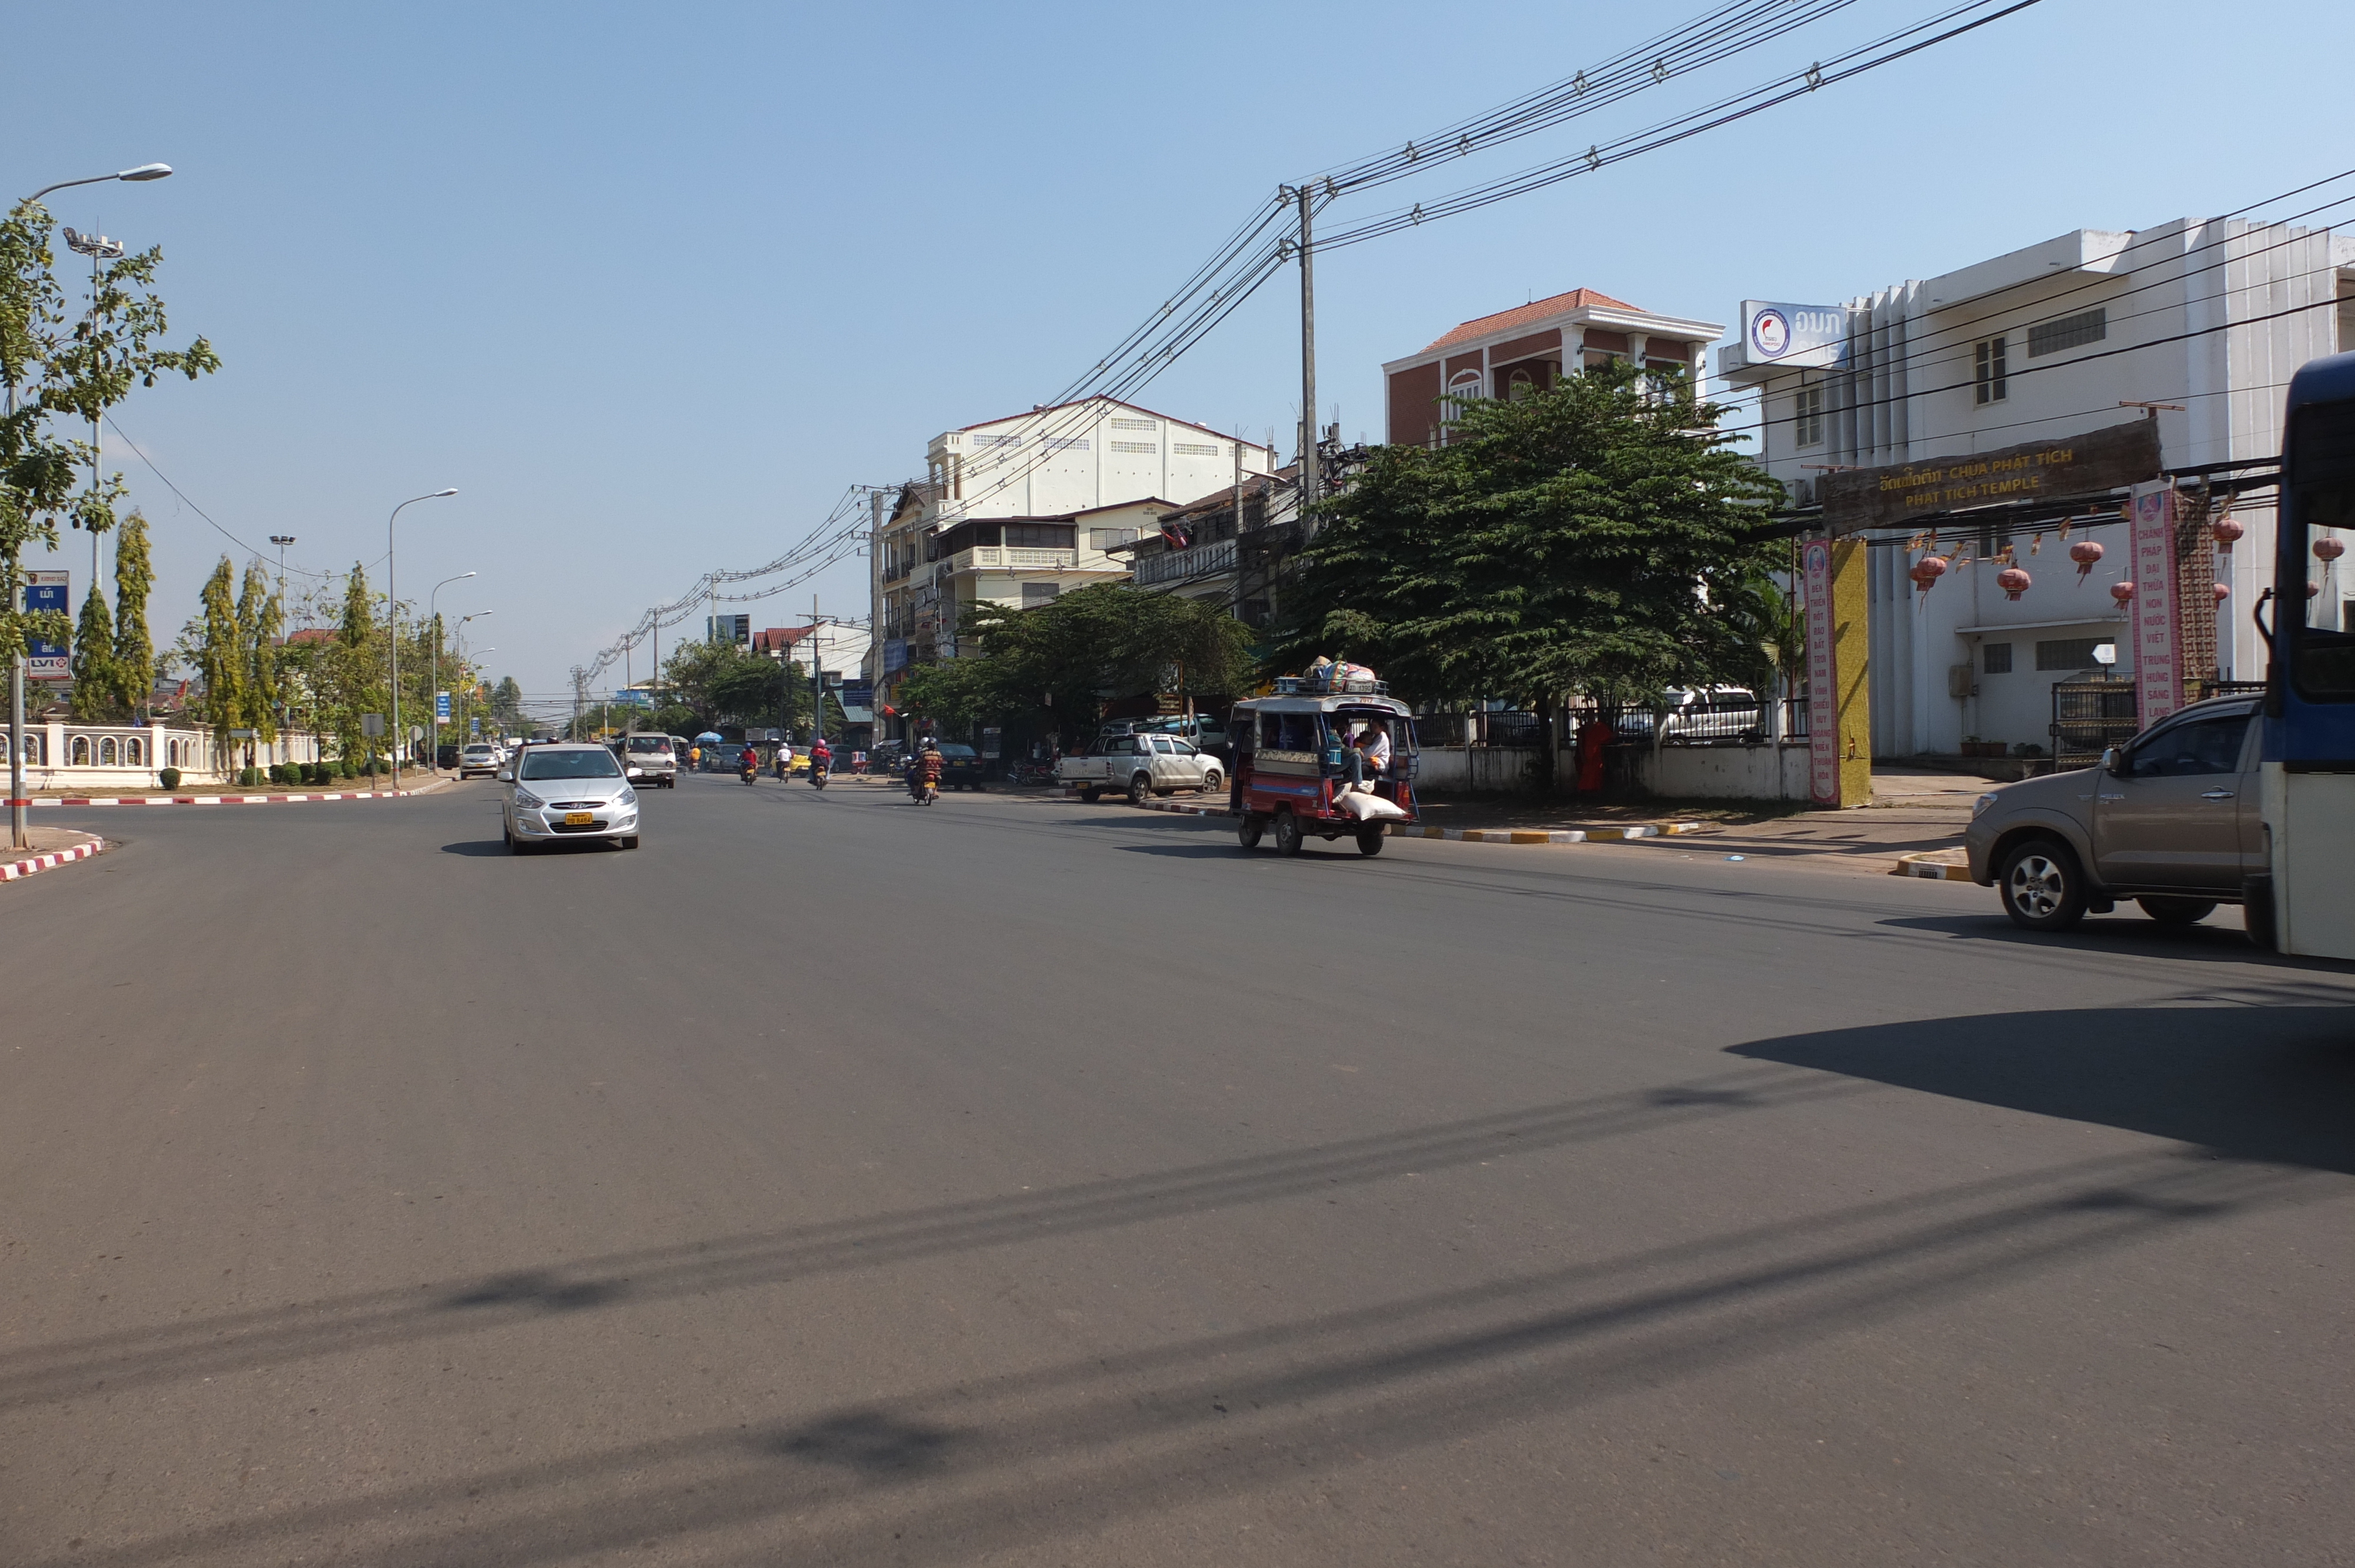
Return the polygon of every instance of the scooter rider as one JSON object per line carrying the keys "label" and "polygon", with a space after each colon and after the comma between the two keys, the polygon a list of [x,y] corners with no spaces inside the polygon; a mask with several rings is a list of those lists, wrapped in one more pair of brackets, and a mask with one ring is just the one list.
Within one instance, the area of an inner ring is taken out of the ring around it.
{"label": "scooter rider", "polygon": [[928,735],[922,739],[921,751],[911,759],[911,789],[920,800],[926,791],[936,791],[941,779],[944,759],[933,738]]}
{"label": "scooter rider", "polygon": [[822,734],[814,739],[810,753],[811,769],[814,779],[818,775],[831,773],[832,750]]}

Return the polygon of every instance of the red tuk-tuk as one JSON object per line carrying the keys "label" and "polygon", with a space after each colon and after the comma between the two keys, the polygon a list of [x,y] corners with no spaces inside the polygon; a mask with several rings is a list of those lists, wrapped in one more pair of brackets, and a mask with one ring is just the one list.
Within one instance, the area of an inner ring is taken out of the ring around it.
{"label": "red tuk-tuk", "polygon": [[[1302,691],[1300,682],[1279,681],[1277,694],[1236,704],[1229,726],[1242,848],[1254,849],[1265,832],[1273,831],[1279,853],[1295,855],[1309,834],[1327,840],[1351,836],[1364,856],[1380,853],[1391,822],[1414,823],[1420,820],[1412,782],[1418,768],[1413,726],[1408,706],[1384,694],[1370,681],[1350,682],[1363,690]],[[1367,789],[1351,785],[1348,758],[1359,737],[1378,726],[1389,735],[1390,755],[1386,765],[1362,768]]]}

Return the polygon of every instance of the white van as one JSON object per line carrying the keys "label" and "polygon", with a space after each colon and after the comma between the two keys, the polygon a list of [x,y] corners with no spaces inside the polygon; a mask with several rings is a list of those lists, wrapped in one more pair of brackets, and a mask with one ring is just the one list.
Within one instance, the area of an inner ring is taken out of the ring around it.
{"label": "white van", "polygon": [[627,779],[632,783],[665,788],[675,788],[678,759],[672,736],[649,732],[631,732],[624,736],[618,749]]}

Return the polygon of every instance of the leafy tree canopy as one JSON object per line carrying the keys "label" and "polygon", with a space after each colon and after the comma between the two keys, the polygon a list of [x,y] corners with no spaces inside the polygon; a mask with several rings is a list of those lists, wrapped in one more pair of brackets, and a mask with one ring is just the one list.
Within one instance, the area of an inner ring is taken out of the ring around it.
{"label": "leafy tree canopy", "polygon": [[1579,374],[1527,398],[1476,403],[1465,410],[1446,446],[1380,448],[1351,488],[1327,505],[1325,525],[1305,553],[1302,577],[1284,590],[1285,628],[1272,657],[1273,669],[1296,669],[1321,652],[1376,667],[1400,694],[1430,701],[1507,695],[1540,707],[1563,693],[1642,698],[1671,686],[1752,675],[1759,652],[1732,609],[1780,559],[1780,547],[1746,539],[1781,489],[1726,445],[1718,406],[1695,400],[1679,382],[1661,388],[1626,366]]}

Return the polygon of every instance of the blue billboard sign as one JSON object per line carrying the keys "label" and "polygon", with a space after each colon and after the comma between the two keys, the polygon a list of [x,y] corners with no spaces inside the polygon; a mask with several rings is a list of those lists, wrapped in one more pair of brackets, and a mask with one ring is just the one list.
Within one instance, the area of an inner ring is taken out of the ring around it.
{"label": "blue billboard sign", "polygon": [[436,717],[438,721],[446,722],[452,718],[452,705],[450,693],[443,691],[436,694]]}
{"label": "blue billboard sign", "polygon": [[[69,573],[65,571],[31,571],[25,574],[22,608],[27,611],[54,610],[62,615],[69,613]],[[30,679],[68,679],[70,673],[70,646],[33,638],[27,641],[27,674]]]}

